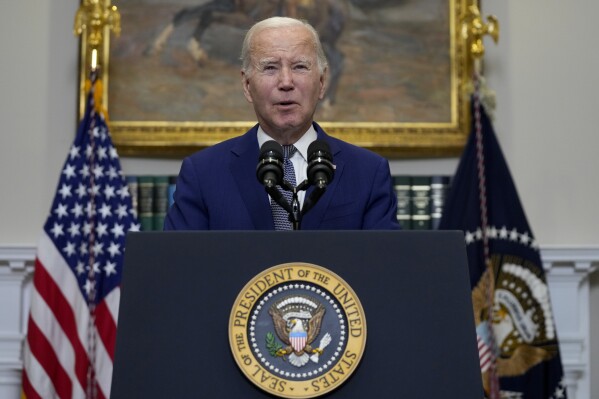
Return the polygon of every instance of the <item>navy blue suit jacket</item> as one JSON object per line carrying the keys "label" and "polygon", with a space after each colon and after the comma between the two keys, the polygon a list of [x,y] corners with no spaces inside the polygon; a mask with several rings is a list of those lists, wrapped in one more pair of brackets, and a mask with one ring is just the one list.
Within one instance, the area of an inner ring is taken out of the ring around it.
{"label": "navy blue suit jacket", "polygon": [[[174,202],[165,219],[164,230],[275,230],[268,195],[256,176],[259,153],[256,126],[243,135],[223,142],[198,152],[184,159],[177,181]],[[302,217],[301,230],[328,229],[399,229],[396,217],[396,197],[393,190],[388,162],[382,156],[326,135],[319,125],[314,123],[318,138],[326,141],[330,147],[336,167],[334,178],[317,204]],[[306,194],[306,199],[310,194],[312,186]]]}

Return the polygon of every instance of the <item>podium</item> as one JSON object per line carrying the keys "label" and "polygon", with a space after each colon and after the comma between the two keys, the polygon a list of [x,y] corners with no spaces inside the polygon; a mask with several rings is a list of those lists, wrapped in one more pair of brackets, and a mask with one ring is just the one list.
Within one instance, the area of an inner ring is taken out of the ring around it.
{"label": "podium", "polygon": [[291,262],[301,262],[318,265],[335,273],[351,286],[362,304],[367,324],[367,340],[361,362],[349,379],[325,397],[332,398],[446,398],[479,399],[483,396],[463,232],[452,231],[256,231],[248,232],[223,231],[219,232],[162,232],[130,233],[127,238],[111,398],[275,398],[249,381],[237,365],[230,349],[228,329],[232,306],[243,287],[257,274],[273,266]]}

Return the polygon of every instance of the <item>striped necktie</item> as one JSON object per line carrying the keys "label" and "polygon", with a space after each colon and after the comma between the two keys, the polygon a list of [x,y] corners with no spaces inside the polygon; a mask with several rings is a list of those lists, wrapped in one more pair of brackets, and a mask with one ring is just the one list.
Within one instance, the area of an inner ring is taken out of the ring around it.
{"label": "striped necktie", "polygon": [[[271,205],[275,228],[275,230],[291,230],[292,226],[289,220],[289,213],[274,201],[271,200]],[[296,185],[295,171],[292,163],[290,159],[297,150],[293,145],[283,145],[284,159],[284,179],[295,187]],[[290,205],[292,201],[292,192],[284,190],[278,185],[279,190]]]}

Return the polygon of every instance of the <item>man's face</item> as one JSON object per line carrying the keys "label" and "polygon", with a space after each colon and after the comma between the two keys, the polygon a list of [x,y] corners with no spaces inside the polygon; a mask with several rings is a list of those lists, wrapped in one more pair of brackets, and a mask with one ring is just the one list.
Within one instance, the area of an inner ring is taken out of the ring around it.
{"label": "man's face", "polygon": [[242,72],[244,94],[247,100],[252,103],[259,123],[268,134],[282,144],[291,144],[298,140],[310,127],[318,101],[323,98],[325,87],[325,73],[321,74],[318,69],[316,52],[309,31],[303,27],[293,27],[290,28],[265,29],[254,36],[251,51],[251,67],[247,74]]}

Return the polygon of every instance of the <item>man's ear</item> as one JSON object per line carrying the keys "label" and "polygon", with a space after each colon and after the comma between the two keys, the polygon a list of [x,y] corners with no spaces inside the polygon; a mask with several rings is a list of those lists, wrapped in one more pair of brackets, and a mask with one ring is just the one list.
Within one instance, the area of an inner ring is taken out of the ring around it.
{"label": "man's ear", "polygon": [[248,74],[242,70],[241,73],[241,77],[244,95],[246,99],[249,103],[253,103],[253,102],[249,88],[250,83]]}
{"label": "man's ear", "polygon": [[319,100],[322,100],[324,97],[327,89],[329,72],[328,67],[326,67],[323,72],[320,76],[320,83]]}

